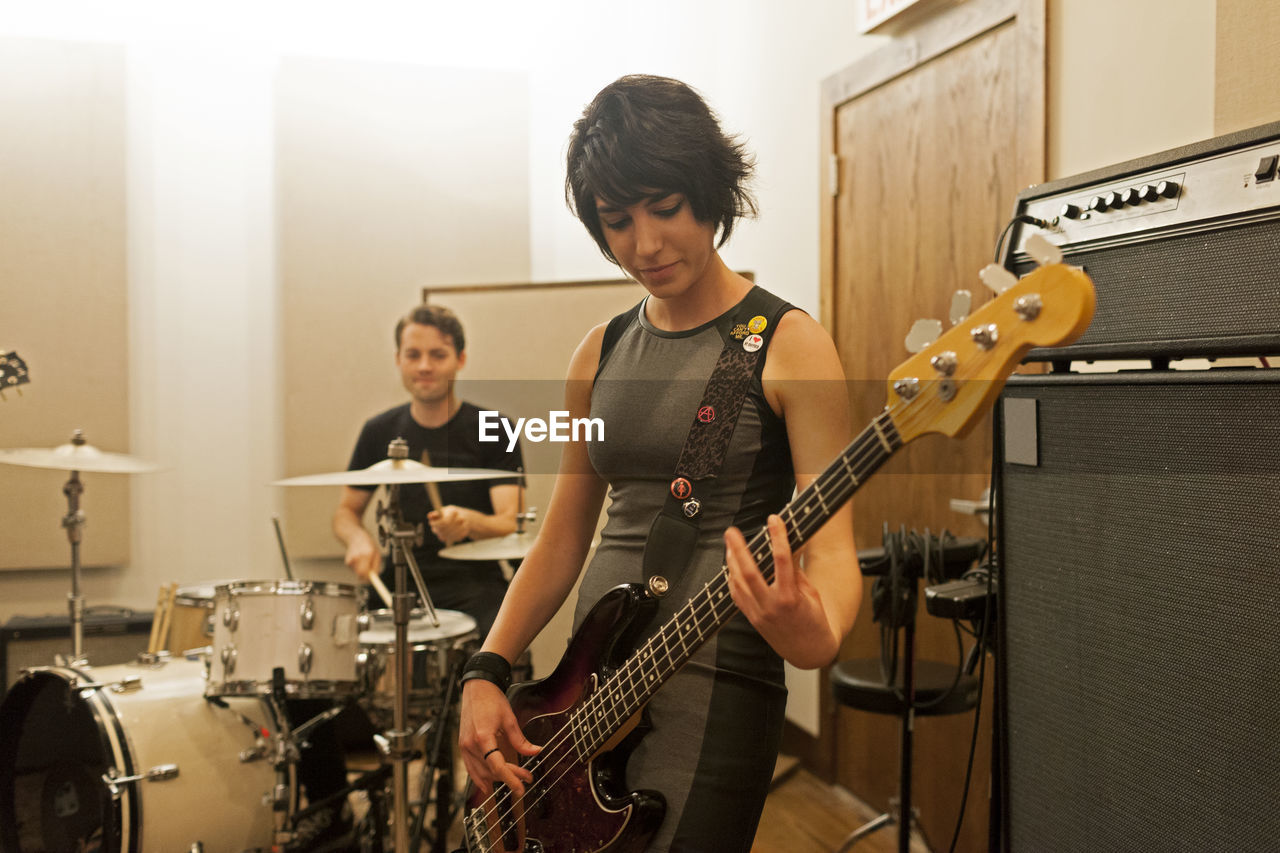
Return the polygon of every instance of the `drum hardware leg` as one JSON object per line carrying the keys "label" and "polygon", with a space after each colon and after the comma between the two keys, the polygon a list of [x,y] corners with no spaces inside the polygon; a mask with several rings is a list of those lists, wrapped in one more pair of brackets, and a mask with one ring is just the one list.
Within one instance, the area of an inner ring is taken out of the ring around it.
{"label": "drum hardware leg", "polygon": [[343,788],[313,803],[308,803],[307,807],[298,811],[292,818],[295,824],[314,813],[325,809],[339,802],[343,801],[352,793],[359,790],[363,790],[371,792],[385,785],[385,781],[391,772],[389,767],[384,766],[366,772]]}
{"label": "drum hardware leg", "polygon": [[271,738],[276,783],[270,796],[274,823],[275,843],[282,847],[290,843],[295,835],[288,815],[291,804],[289,777],[289,766],[296,766],[299,758],[298,747],[293,735],[291,722],[287,709],[287,694],[283,667],[275,667],[272,671],[272,684],[269,696],[269,704],[278,723],[278,734]]}
{"label": "drum hardware leg", "polygon": [[309,746],[305,736],[318,726],[335,718],[345,710],[345,706],[335,706],[313,717],[290,731],[290,737],[297,744],[304,746]]}
{"label": "drum hardware leg", "polygon": [[255,745],[240,752],[237,757],[241,763],[248,763],[265,759],[274,753],[271,743],[271,735],[268,730],[242,713],[233,709],[226,701],[219,697],[213,696],[205,696],[205,701],[209,704],[233,714],[245,725],[254,732],[255,740]]}
{"label": "drum hardware leg", "polygon": [[[80,546],[86,517],[80,507],[80,498],[84,490],[78,471],[71,471],[70,476],[63,489],[68,505],[68,511],[62,520],[62,525],[66,530],[71,549],[71,591],[68,596],[72,648],[70,665],[77,666],[86,664],[83,654],[83,623],[85,603],[80,588]],[[70,442],[74,445],[86,444],[82,430],[76,430]]]}
{"label": "drum hardware leg", "polygon": [[[462,670],[466,660],[456,660],[447,678],[444,694],[435,710],[434,719],[427,722],[420,731],[421,735],[431,734],[422,773],[420,801],[421,805],[412,832],[409,853],[418,853],[422,839],[426,811],[429,803],[431,782],[436,779],[436,810],[434,823],[436,836],[433,853],[441,853],[447,849],[447,833],[456,816],[459,803],[455,802],[452,755],[445,748],[453,729],[452,722]],[[438,723],[432,731],[432,723]]]}
{"label": "drum hardware leg", "polygon": [[433,627],[440,627],[439,619],[415,558],[409,546],[402,541],[401,548],[421,598],[428,617],[431,621]]}

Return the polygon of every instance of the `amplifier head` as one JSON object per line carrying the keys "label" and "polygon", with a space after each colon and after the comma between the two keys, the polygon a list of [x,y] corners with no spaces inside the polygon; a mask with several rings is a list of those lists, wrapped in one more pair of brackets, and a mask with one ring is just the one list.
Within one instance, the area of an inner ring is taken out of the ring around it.
{"label": "amplifier head", "polygon": [[1280,269],[1276,249],[1280,242],[1280,126],[1277,122],[1026,189],[1018,197],[1014,212],[1050,222],[1047,228],[1018,224],[1003,260],[1005,266],[1020,275],[1035,266],[1023,247],[1032,234],[1041,233],[1063,249],[1065,261],[1083,267],[1096,284],[1098,301],[1093,323],[1083,336],[1071,346],[1032,350],[1027,360],[1052,360],[1203,357],[1280,354]]}

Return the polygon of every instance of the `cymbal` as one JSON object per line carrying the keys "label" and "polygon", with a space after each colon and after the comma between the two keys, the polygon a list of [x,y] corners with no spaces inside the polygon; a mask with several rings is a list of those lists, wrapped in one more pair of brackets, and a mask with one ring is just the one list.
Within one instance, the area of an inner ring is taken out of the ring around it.
{"label": "cymbal", "polygon": [[[528,553],[536,537],[534,532],[526,531],[495,538],[479,540],[446,547],[439,552],[440,556],[457,560],[506,560],[523,559]],[[599,545],[599,537],[592,541],[592,547]]]}
{"label": "cymbal", "polygon": [[519,475],[509,470],[425,466],[416,460],[404,459],[385,459],[365,469],[302,476],[274,481],[271,485],[282,486],[368,486],[452,482],[486,479],[515,478]]}
{"label": "cymbal", "polygon": [[54,448],[22,448],[0,449],[0,463],[29,467],[98,473],[121,473],[126,474],[154,472],[160,469],[158,465],[139,458],[123,454],[105,452],[91,445],[82,443],[67,443]]}
{"label": "cymbal", "polygon": [[499,537],[472,541],[446,547],[439,552],[442,557],[458,560],[503,560],[522,559],[527,555],[536,537],[535,533],[526,531]]}

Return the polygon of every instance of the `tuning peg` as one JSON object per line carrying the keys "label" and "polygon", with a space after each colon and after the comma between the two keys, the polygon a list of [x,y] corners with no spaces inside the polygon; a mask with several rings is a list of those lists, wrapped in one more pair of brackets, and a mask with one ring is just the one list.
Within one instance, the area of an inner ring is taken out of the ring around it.
{"label": "tuning peg", "polygon": [[1018,280],[1014,274],[1000,265],[993,263],[987,265],[980,271],[979,276],[983,283],[998,296],[1016,284]]}
{"label": "tuning peg", "polygon": [[935,319],[919,319],[914,323],[905,339],[905,345],[908,352],[919,353],[933,343],[942,334],[942,323]]}
{"label": "tuning peg", "polygon": [[950,322],[952,326],[956,325],[962,321],[970,313],[972,302],[972,295],[970,291],[962,289],[957,291],[953,294],[950,306],[949,315]]}
{"label": "tuning peg", "polygon": [[1060,263],[1064,260],[1061,250],[1055,245],[1050,242],[1040,234],[1036,233],[1029,237],[1025,245],[1027,253],[1041,266]]}

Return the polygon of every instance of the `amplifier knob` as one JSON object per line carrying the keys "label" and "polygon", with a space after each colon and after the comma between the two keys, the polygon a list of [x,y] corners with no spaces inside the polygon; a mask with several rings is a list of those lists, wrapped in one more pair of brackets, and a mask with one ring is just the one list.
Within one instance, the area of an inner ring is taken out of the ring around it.
{"label": "amplifier knob", "polygon": [[1157,194],[1165,198],[1173,198],[1177,196],[1181,186],[1175,181],[1164,180],[1159,182],[1156,187]]}
{"label": "amplifier knob", "polygon": [[1078,218],[1081,212],[1080,207],[1074,204],[1066,203],[1060,209],[1060,216],[1069,219],[1074,219]]}
{"label": "amplifier knob", "polygon": [[1089,203],[1089,209],[1096,212],[1103,212],[1108,209],[1109,205],[1105,198],[1102,196],[1094,196]]}
{"label": "amplifier knob", "polygon": [[1119,193],[1113,191],[1105,194],[1103,198],[1107,208],[1116,209],[1124,206]]}
{"label": "amplifier knob", "polygon": [[1124,205],[1138,205],[1141,201],[1139,189],[1130,187],[1124,190],[1120,194],[1120,202]]}
{"label": "amplifier knob", "polygon": [[1141,189],[1139,194],[1142,202],[1152,202],[1157,200],[1161,197],[1155,185],[1148,184]]}

